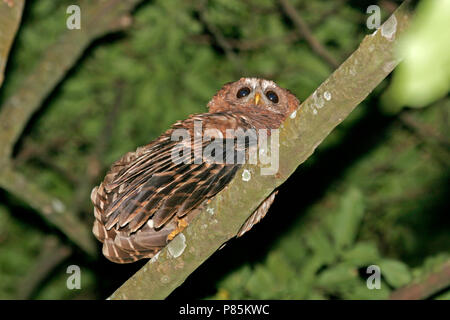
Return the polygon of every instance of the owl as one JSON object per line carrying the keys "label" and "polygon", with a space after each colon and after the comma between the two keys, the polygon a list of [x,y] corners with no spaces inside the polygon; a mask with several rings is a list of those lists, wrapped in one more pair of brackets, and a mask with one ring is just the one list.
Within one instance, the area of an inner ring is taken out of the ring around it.
{"label": "owl", "polygon": [[[114,263],[131,263],[140,259],[153,257],[190,223],[206,202],[229,184],[242,164],[231,161],[212,161],[202,156],[195,158],[197,151],[205,150],[214,140],[210,136],[212,131],[227,140],[227,129],[241,130],[278,129],[284,119],[299,107],[299,100],[289,91],[280,87],[272,81],[255,78],[242,78],[237,81],[225,84],[208,103],[209,112],[191,115],[185,120],[176,122],[170,129],[150,143],[126,154],[112,165],[101,184],[93,189],[91,193],[95,219],[93,227],[93,232],[97,239],[103,243],[102,251],[105,257]],[[274,200],[276,191],[264,200],[243,225],[237,234],[238,238],[263,218]],[[173,134],[181,129],[192,137],[202,137],[196,143],[195,138],[183,143],[173,138]],[[182,161],[174,161],[174,154],[178,154],[185,146],[187,151]],[[240,148],[246,150],[251,148],[250,143],[246,143]]]}

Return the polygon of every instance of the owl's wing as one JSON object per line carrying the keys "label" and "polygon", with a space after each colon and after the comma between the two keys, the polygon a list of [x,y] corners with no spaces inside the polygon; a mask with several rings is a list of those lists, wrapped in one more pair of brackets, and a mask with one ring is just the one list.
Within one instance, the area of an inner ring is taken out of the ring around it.
{"label": "owl's wing", "polygon": [[[181,218],[188,222],[193,218],[195,209],[207,199],[212,197],[225,187],[234,176],[240,165],[202,162],[198,163],[173,163],[172,156],[173,148],[181,148],[179,142],[171,139],[171,129],[152,143],[127,154],[113,165],[102,183],[92,191],[91,196],[94,207],[95,221],[93,231],[97,238],[104,243],[103,250],[104,255],[113,262],[123,263],[132,262],[142,258],[151,257],[158,251],[167,244],[169,234],[176,229]],[[202,143],[202,148],[206,147],[210,142],[206,141]],[[194,148],[191,148],[191,155],[193,158]],[[189,126],[190,122],[183,125]]]}

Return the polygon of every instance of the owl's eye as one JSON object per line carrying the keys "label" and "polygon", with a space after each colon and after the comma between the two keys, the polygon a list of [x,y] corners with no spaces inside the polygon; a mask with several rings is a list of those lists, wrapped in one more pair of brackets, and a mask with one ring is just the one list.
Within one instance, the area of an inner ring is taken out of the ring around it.
{"label": "owl's eye", "polygon": [[278,103],[279,99],[277,94],[276,93],[272,91],[268,91],[266,94],[266,96],[270,101],[274,103]]}
{"label": "owl's eye", "polygon": [[250,89],[248,87],[244,87],[240,89],[239,90],[236,95],[238,99],[248,96],[250,93]]}

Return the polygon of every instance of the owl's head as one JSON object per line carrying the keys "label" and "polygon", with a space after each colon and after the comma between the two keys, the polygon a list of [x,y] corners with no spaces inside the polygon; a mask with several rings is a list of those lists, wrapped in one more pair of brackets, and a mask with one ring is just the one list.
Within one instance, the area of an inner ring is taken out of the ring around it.
{"label": "owl's head", "polygon": [[262,108],[270,111],[276,113],[287,115],[296,110],[299,105],[299,100],[289,90],[279,87],[275,82],[268,80],[256,78],[241,78],[240,80],[225,84],[211,100],[208,104],[208,108],[211,113],[225,111],[229,111],[238,108],[246,108],[253,107]]}

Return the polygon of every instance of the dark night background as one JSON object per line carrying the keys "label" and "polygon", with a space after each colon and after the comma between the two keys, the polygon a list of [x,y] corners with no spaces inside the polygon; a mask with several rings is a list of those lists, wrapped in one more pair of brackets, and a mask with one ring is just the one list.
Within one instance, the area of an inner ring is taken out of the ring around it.
{"label": "dark night background", "polygon": [[[168,299],[385,299],[397,288],[425,278],[450,260],[449,175],[449,97],[440,95],[417,108],[400,108],[392,98],[395,74],[383,81],[321,145],[313,155],[280,188],[280,193],[265,219],[242,238],[232,240],[197,269]],[[14,150],[14,167],[58,202],[54,205],[72,210],[90,231],[93,220],[93,210],[89,197],[91,189],[101,181],[110,165],[123,154],[151,141],[177,120],[186,118],[189,114],[206,112],[206,103],[224,83],[249,75],[271,79],[294,92],[302,102],[335,70],[334,64],[314,51],[276,0],[226,0],[194,1],[157,0],[141,2],[132,12],[133,23],[127,30],[102,37],[91,44],[29,122]],[[117,266],[102,257],[100,244],[96,243],[99,255],[93,259],[16,195],[0,188],[0,299],[105,299],[146,262]],[[381,8],[381,22],[385,20],[402,1],[322,1],[289,0],[313,34],[338,65],[356,49],[364,36],[373,32],[366,27],[368,5],[375,4]],[[26,2],[20,28],[10,55],[0,96],[0,107],[12,95],[46,50],[66,30],[66,8],[75,1],[38,0]],[[366,267],[374,264],[380,266],[382,271],[381,290],[368,290]],[[81,269],[81,290],[67,290],[68,265],[78,265]],[[433,294],[432,298],[450,299],[449,287]]]}

